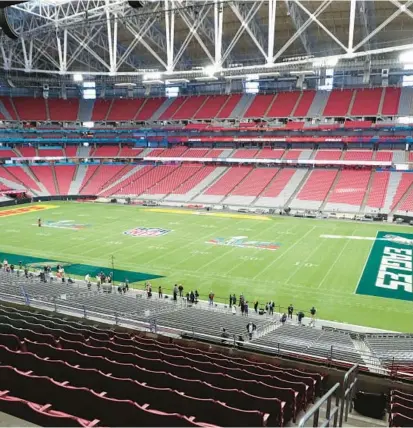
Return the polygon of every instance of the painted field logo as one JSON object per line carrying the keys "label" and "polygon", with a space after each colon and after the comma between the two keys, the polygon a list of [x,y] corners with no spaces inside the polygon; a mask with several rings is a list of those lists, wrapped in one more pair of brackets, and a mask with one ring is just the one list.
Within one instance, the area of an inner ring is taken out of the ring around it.
{"label": "painted field logo", "polygon": [[357,294],[404,300],[413,301],[413,234],[378,232],[365,267],[361,278],[357,288]]}
{"label": "painted field logo", "polygon": [[229,246],[243,248],[248,248],[268,250],[275,251],[280,247],[280,244],[272,242],[252,241],[248,241],[248,236],[240,236],[236,237],[228,238],[218,238],[212,239],[206,242],[207,243],[222,246]]}
{"label": "painted field logo", "polygon": [[[63,220],[59,221],[44,221],[42,225],[42,227],[56,228],[62,229],[79,230],[84,229],[91,226],[92,225],[86,224],[82,224],[76,223],[72,220]],[[37,223],[32,225],[34,226],[38,226]]]}
{"label": "painted field logo", "polygon": [[32,205],[15,208],[13,208],[5,210],[0,210],[0,218],[5,217],[30,213],[41,211],[58,207],[54,205],[42,205],[38,204],[40,205]]}
{"label": "painted field logo", "polygon": [[138,227],[124,232],[125,235],[133,236],[134,237],[157,237],[162,236],[167,234],[172,231],[168,229],[156,228]]}

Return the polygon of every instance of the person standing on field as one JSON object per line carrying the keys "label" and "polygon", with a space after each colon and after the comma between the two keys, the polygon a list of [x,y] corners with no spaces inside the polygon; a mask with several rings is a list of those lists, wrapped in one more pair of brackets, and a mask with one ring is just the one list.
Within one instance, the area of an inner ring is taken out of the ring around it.
{"label": "person standing on field", "polygon": [[293,315],[294,308],[292,304],[291,303],[288,307],[288,318],[291,319],[292,319],[292,315]]}

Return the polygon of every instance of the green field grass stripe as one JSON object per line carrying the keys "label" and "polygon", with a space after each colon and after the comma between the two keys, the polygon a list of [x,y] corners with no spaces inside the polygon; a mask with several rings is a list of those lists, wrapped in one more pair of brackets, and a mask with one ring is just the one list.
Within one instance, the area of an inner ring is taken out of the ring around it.
{"label": "green field grass stripe", "polygon": [[103,271],[105,273],[113,272],[115,281],[122,282],[127,278],[130,283],[152,280],[160,278],[164,278],[162,276],[148,273],[136,272],[120,269],[114,269],[106,267],[84,264],[76,264],[59,260],[49,259],[1,252],[0,255],[0,260],[2,261],[6,259],[8,263],[18,266],[20,262],[25,266],[38,269],[43,268],[44,265],[50,265],[54,269],[59,264],[64,267],[66,274],[83,278],[86,274],[90,274],[93,277]]}
{"label": "green field grass stripe", "polygon": [[413,235],[404,233],[390,233],[379,231],[377,235],[358,285],[356,293],[365,295],[402,300],[413,301],[413,292],[412,285],[413,271],[412,267],[413,263]]}

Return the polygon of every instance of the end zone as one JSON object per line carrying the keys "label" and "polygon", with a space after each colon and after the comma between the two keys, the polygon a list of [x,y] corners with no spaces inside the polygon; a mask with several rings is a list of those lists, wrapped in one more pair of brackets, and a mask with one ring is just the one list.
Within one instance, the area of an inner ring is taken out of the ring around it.
{"label": "end zone", "polygon": [[357,287],[356,294],[396,299],[409,301],[413,301],[413,234],[378,232],[376,239],[372,247],[361,277]]}
{"label": "end zone", "polygon": [[36,212],[45,210],[49,209],[58,208],[58,206],[54,205],[49,205],[35,204],[37,205],[33,205],[15,208],[3,210],[0,210],[0,217],[6,217],[23,214]]}

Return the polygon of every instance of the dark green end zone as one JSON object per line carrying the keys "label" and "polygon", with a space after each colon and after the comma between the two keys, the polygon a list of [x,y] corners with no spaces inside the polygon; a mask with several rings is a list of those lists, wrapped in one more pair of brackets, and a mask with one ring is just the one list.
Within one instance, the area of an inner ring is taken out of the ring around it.
{"label": "dark green end zone", "polygon": [[378,232],[357,288],[356,293],[358,294],[403,300],[413,301],[412,281],[413,275],[412,263],[413,243],[413,235],[411,234],[388,232]]}
{"label": "dark green end zone", "polygon": [[13,264],[17,267],[20,262],[25,266],[40,268],[46,264],[54,268],[59,264],[63,265],[66,274],[83,277],[87,274],[90,274],[93,278],[99,273],[103,271],[106,275],[113,271],[115,282],[123,282],[127,278],[130,283],[151,280],[164,277],[163,276],[146,273],[137,272],[108,268],[110,267],[95,266],[83,264],[74,264],[60,260],[47,259],[15,254],[5,253],[0,253],[0,259],[1,263],[5,258],[9,264]]}

